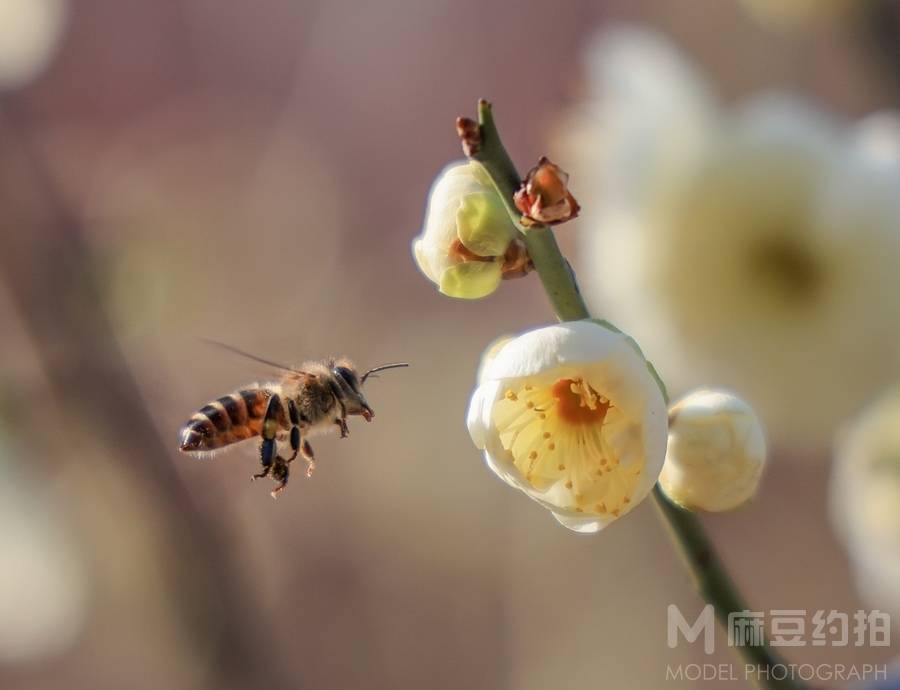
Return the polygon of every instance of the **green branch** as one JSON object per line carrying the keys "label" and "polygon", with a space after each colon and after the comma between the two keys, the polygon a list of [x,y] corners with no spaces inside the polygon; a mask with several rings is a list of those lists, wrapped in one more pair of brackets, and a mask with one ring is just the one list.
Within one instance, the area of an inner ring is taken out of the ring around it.
{"label": "green branch", "polygon": [[[483,165],[501,196],[511,217],[523,233],[527,249],[560,322],[591,318],[569,264],[560,252],[551,227],[541,225],[523,228],[520,222],[521,216],[512,198],[522,180],[502,143],[492,116],[491,105],[482,99],[478,105],[478,127],[474,138],[466,147],[470,157]],[[717,617],[723,625],[727,625],[728,615],[749,610],[735,586],[696,515],[676,505],[668,499],[657,483],[653,492],[660,514],[670,531],[702,597],[713,606]],[[769,669],[784,663],[763,640],[759,645],[736,646],[747,662]],[[761,686],[773,690],[802,690],[805,686],[789,679],[775,680],[771,674],[759,673]]]}
{"label": "green branch", "polygon": [[[562,321],[579,320],[589,318],[589,313],[581,295],[571,268],[559,250],[554,234],[549,226],[535,225],[523,231],[526,248],[557,316]],[[490,103],[482,99],[478,105],[478,122],[481,140],[470,158],[480,162],[490,176],[515,224],[522,230],[520,213],[513,202],[513,195],[518,188],[521,180],[501,140],[493,119]]]}

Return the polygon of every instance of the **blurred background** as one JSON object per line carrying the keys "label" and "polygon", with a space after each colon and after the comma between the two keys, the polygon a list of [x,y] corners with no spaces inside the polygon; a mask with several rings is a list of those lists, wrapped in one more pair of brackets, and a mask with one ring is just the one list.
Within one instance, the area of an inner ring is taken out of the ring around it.
{"label": "blurred background", "polygon": [[[625,22],[663,35],[701,69],[723,108],[774,87],[800,94],[842,123],[897,104],[900,94],[900,3],[888,2],[569,0],[565,2],[268,0],[234,4],[205,0],[0,0],[0,581],[0,687],[7,689],[396,688],[536,689],[690,687],[704,684],[665,680],[666,665],[709,662],[700,645],[666,646],[666,607],[673,602],[693,617],[702,606],[649,502],[595,538],[572,534],[486,472],[465,431],[464,414],[480,351],[498,335],[547,322],[552,316],[536,277],[503,285],[496,295],[474,304],[446,299],[419,275],[409,255],[433,176],[460,153],[452,123],[481,97],[491,99],[508,148],[522,171],[546,151],[572,150],[571,117],[590,110],[598,91],[590,64],[596,34]],[[319,466],[311,481],[298,476],[278,502],[247,478],[257,467],[252,447],[202,462],[176,453],[176,430],[205,401],[272,373],[202,342],[209,337],[282,362],[345,353],[363,367],[403,359],[413,364],[367,385],[375,422],[352,421],[350,438],[325,437],[315,444]],[[862,592],[829,517],[831,442],[777,435],[761,495],[736,513],[704,519],[754,608],[852,611],[879,606]],[[558,232],[581,275],[592,272],[590,254],[575,236],[602,231],[589,213],[604,195],[574,175],[570,186],[587,212],[579,227]],[[784,650],[793,663],[888,663],[897,653],[890,648],[807,647]],[[683,361],[677,378],[706,384],[703,370]],[[721,643],[712,662],[732,662],[731,650]],[[866,389],[841,417],[880,392]],[[900,314],[878,310],[876,321],[895,322]],[[561,166],[590,168],[590,155]],[[812,351],[822,334],[805,330]],[[773,422],[790,428],[790,412]],[[865,345],[846,366],[866,358]]]}

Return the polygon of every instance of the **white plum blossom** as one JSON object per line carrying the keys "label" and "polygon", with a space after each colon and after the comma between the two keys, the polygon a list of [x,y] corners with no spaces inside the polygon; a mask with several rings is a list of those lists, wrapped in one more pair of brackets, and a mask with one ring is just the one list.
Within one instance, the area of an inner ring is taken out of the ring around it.
{"label": "white plum blossom", "polygon": [[900,469],[900,387],[894,387],[866,408],[860,416],[842,430],[837,441],[830,487],[830,504],[832,520],[848,551],[860,592],[870,605],[888,610],[895,615],[900,615]]}
{"label": "white plum blossom", "polygon": [[84,629],[89,617],[91,586],[89,567],[78,548],[59,497],[51,486],[22,465],[24,454],[9,443],[0,431],[0,585],[0,664],[30,663],[38,664],[63,654],[70,649]]}
{"label": "white plum blossom", "polygon": [[731,510],[743,504],[756,493],[766,458],[766,444],[762,427],[755,413],[747,403],[728,391],[704,388],[691,392],[673,405],[669,412],[669,431],[666,458],[659,482],[664,493],[677,503],[689,509],[716,512]]}
{"label": "white plum blossom", "polygon": [[489,177],[478,162],[455,162],[444,169],[435,182],[430,193],[424,229],[413,243],[413,254],[419,268],[428,279],[437,285],[441,292],[453,297],[473,299],[483,297],[497,289],[505,271],[520,269],[525,255],[516,239],[518,232]]}
{"label": "white plum blossom", "polygon": [[631,337],[591,320],[558,324],[532,330],[492,348],[482,368],[479,383],[471,398],[467,422],[474,444],[482,450],[487,464],[501,479],[550,510],[559,522],[577,532],[596,532],[643,501],[658,477],[665,454],[667,427],[666,401],[654,373]]}
{"label": "white plum blossom", "polygon": [[68,0],[0,0],[0,88],[16,88],[36,78],[53,58],[59,46],[65,27],[68,11]]}
{"label": "white plum blossom", "polygon": [[773,440],[803,452],[825,449],[835,427],[879,389],[885,379],[900,371],[900,171],[900,120],[892,113],[878,113],[848,128],[794,97],[765,95],[733,109],[719,108],[704,81],[678,51],[658,35],[635,29],[623,29],[598,36],[588,54],[590,95],[568,122],[562,154],[578,183],[584,207],[579,236],[583,250],[575,257],[587,299],[650,349],[671,390],[684,392],[700,381],[712,381],[741,392],[760,414]]}

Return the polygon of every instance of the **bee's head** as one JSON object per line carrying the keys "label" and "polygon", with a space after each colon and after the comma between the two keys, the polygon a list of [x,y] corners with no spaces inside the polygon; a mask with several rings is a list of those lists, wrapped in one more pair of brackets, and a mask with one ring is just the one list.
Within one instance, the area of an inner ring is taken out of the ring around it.
{"label": "bee's head", "polygon": [[361,390],[362,381],[352,363],[346,360],[339,360],[331,369],[340,393],[341,400],[348,415],[360,415],[370,422],[375,413],[368,404]]}
{"label": "bee's head", "polygon": [[409,366],[405,363],[398,363],[382,365],[367,371],[360,377],[354,365],[347,360],[338,360],[332,367],[331,371],[336,381],[341,394],[341,398],[348,415],[361,415],[369,422],[374,416],[374,412],[368,404],[361,390],[362,385],[368,377],[379,371],[393,368]]}

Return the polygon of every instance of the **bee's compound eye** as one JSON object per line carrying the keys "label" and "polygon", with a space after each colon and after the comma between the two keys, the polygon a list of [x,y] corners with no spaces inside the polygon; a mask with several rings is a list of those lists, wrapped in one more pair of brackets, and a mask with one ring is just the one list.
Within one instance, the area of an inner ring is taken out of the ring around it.
{"label": "bee's compound eye", "polygon": [[348,368],[343,366],[338,366],[333,369],[333,373],[344,381],[352,390],[357,391],[359,388],[359,382],[355,372]]}

